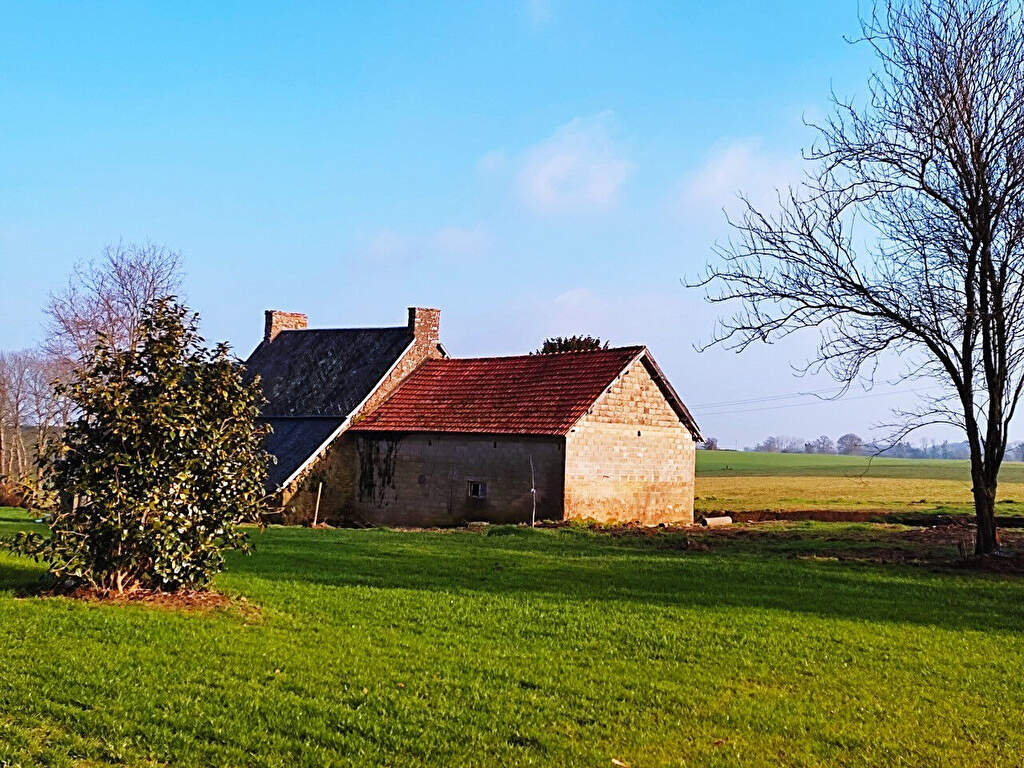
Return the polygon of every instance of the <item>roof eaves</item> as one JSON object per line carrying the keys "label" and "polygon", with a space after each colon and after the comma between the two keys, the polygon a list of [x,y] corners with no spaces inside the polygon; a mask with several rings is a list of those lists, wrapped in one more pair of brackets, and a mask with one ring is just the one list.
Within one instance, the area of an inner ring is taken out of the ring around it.
{"label": "roof eaves", "polygon": [[695,440],[701,440],[702,436],[699,427],[694,418],[662,370],[649,351],[645,348],[643,357],[649,371],[670,404],[687,427]]}

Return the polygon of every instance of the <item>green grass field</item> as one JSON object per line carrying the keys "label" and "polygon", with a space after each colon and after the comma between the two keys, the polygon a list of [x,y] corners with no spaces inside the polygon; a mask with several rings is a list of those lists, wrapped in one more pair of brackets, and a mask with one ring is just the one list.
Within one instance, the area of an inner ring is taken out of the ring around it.
{"label": "green grass field", "polygon": [[[804,523],[696,533],[617,537],[570,528],[554,530],[495,528],[485,534],[271,528],[254,536],[255,556],[233,556],[215,586],[236,599],[233,607],[204,613],[22,596],[42,572],[31,561],[0,555],[0,765],[363,766],[1011,766],[1023,764],[1024,580],[942,568],[834,559],[909,548],[944,560],[955,556],[946,542],[933,553],[912,532],[895,527]],[[0,509],[0,536],[26,526],[23,512]]]}
{"label": "green grass field", "polygon": [[[698,513],[715,513],[760,510],[874,510],[881,513],[894,512],[969,514],[973,511],[968,463],[964,461],[869,458],[831,455],[779,454],[724,451],[698,451],[697,457],[696,508]],[[999,515],[1024,515],[1024,463],[1007,462],[1000,476]]]}
{"label": "green grass field", "polygon": [[[876,458],[854,456],[723,451],[697,451],[697,475],[705,477],[754,476],[805,476],[838,477],[891,478],[927,480],[943,480],[969,482],[969,462],[957,460],[931,460]],[[1007,483],[1024,483],[1024,462],[1008,462],[1003,465],[1000,481]]]}

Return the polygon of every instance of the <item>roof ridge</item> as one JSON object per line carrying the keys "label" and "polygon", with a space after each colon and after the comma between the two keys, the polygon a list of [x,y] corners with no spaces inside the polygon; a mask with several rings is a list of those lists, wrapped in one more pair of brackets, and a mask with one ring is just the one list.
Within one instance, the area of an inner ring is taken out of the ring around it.
{"label": "roof ridge", "polygon": [[385,331],[398,330],[409,331],[408,326],[403,325],[401,326],[377,326],[331,327],[326,328],[316,327],[311,327],[296,329],[281,329],[277,334],[297,332],[311,332],[326,331],[330,332],[345,331]]}
{"label": "roof ridge", "polygon": [[482,356],[470,357],[452,357],[427,361],[432,363],[445,362],[476,361],[510,360],[523,359],[539,359],[563,356],[604,354],[629,351],[638,353],[647,347],[643,345],[625,345],[617,347],[611,347],[604,349],[562,351],[550,353],[530,353],[515,355]]}

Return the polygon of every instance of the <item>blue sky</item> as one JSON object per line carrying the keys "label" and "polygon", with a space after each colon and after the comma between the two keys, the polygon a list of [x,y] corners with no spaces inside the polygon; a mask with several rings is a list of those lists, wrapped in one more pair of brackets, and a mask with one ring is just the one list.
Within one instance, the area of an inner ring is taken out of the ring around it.
{"label": "blue sky", "polygon": [[830,86],[845,94],[861,93],[870,58],[842,40],[856,31],[856,2],[583,3],[566,0],[530,0],[473,4],[417,3],[0,3],[0,256],[6,288],[0,308],[0,348],[28,346],[41,337],[41,307],[78,259],[95,255],[110,241],[151,240],[182,251],[187,265],[185,292],[211,339],[228,339],[244,357],[260,338],[264,308],[304,311],[320,326],[401,324],[408,304],[441,306],[443,339],[456,356],[527,352],[546,336],[585,331],[622,343],[647,343],[706,429],[729,445],[747,445],[769,432],[806,436],[868,430],[899,398],[886,388],[841,404],[789,400],[717,405],[829,387],[829,380],[795,379],[788,366],[804,358],[811,338],[744,354],[694,352],[693,344],[710,334],[716,310],[679,282],[698,271],[727,232],[722,211],[741,189],[762,201],[801,173],[800,150],[811,138],[801,119],[824,113]]}

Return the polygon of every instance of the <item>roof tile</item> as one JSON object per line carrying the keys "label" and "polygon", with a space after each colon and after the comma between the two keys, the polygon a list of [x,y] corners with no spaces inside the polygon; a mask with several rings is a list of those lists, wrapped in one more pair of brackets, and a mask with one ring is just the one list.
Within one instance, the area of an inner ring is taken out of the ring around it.
{"label": "roof tile", "polygon": [[354,431],[445,432],[557,435],[565,434],[633,359],[645,350],[642,346],[633,346],[603,350],[509,357],[430,360],[423,362],[382,405],[353,426]]}

